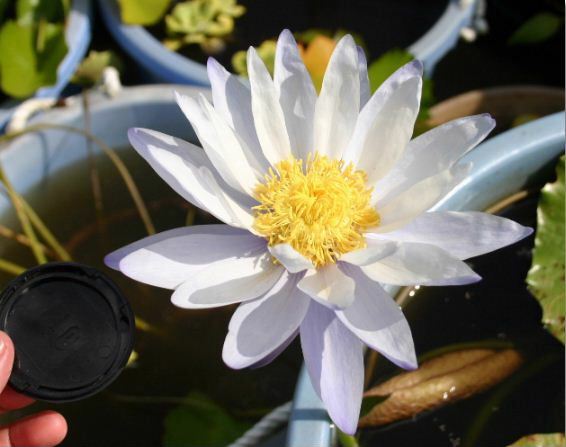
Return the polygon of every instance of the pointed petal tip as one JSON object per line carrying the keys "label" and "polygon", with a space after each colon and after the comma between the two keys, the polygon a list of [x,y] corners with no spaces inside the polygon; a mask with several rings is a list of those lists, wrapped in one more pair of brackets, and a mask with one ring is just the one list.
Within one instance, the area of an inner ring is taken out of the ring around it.
{"label": "pointed petal tip", "polygon": [[283,39],[282,38],[291,40],[295,41],[293,34],[289,29],[286,28],[282,30],[279,36],[279,39]]}
{"label": "pointed petal tip", "polygon": [[424,71],[424,67],[423,63],[419,60],[418,59],[414,59],[414,60],[408,63],[407,66],[413,71],[422,77]]}
{"label": "pointed petal tip", "polygon": [[106,266],[115,270],[120,270],[119,265],[121,257],[117,255],[118,251],[115,251],[108,254],[104,257],[103,261]]}

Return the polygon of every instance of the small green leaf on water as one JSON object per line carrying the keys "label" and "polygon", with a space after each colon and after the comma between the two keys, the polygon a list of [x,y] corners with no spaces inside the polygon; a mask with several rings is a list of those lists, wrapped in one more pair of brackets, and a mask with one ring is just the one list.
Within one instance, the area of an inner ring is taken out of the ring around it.
{"label": "small green leaf on water", "polygon": [[164,422],[165,428],[163,447],[222,447],[234,441],[250,428],[251,424],[236,420],[222,408],[205,395],[197,392],[192,392],[186,398],[184,403],[176,408],[167,415]]}
{"label": "small green leaf on water", "polygon": [[523,44],[531,44],[543,42],[549,39],[555,35],[561,26],[564,20],[563,18],[555,14],[547,12],[542,12],[530,18],[517,29],[511,36],[508,42],[510,45]]}
{"label": "small green leaf on water", "polygon": [[564,343],[565,317],[565,309],[566,301],[564,284],[565,278],[565,204],[564,181],[564,155],[560,160],[557,167],[557,180],[553,183],[549,183],[542,189],[537,214],[537,231],[532,265],[527,277],[527,282],[531,291],[539,301],[543,310],[543,321],[551,333],[557,338]]}
{"label": "small green leaf on water", "polygon": [[126,24],[133,25],[152,25],[160,21],[160,20],[165,14],[170,5],[171,0],[118,0],[120,8],[122,21]]}
{"label": "small green leaf on water", "polygon": [[525,436],[509,446],[510,447],[566,447],[566,439],[564,433],[555,433],[551,434],[536,434]]}

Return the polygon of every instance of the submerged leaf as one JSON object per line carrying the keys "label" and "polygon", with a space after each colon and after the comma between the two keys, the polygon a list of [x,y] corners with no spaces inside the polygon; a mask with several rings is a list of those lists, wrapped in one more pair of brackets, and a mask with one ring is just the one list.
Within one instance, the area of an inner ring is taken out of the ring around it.
{"label": "submerged leaf", "polygon": [[172,0],[118,0],[120,8],[121,16],[122,21],[126,24],[133,25],[152,25],[158,22],[165,14]]}
{"label": "submerged leaf", "polygon": [[564,155],[560,160],[557,167],[557,181],[547,184],[542,190],[537,213],[537,229],[532,266],[527,277],[527,282],[531,291],[539,301],[543,309],[543,321],[551,333],[557,338],[564,343],[566,297],[564,285],[565,277],[565,230]]}
{"label": "submerged leaf", "polygon": [[566,439],[564,433],[555,433],[551,434],[534,434],[526,436],[513,443],[508,447],[566,447]]}
{"label": "submerged leaf", "polygon": [[235,440],[250,428],[251,424],[237,421],[222,408],[205,395],[197,392],[192,392],[185,398],[185,402],[167,415],[164,422],[165,430],[163,446],[168,447],[218,447],[226,445]]}
{"label": "submerged leaf", "polygon": [[530,44],[543,42],[549,39],[556,34],[565,19],[555,14],[546,12],[542,12],[532,17],[524,23],[513,33],[508,42],[510,45],[521,44]]}

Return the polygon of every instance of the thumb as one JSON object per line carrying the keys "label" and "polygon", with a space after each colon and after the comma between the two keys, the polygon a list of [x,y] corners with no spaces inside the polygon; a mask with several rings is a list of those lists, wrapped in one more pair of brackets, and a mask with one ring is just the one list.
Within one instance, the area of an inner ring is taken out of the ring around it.
{"label": "thumb", "polygon": [[0,331],[0,392],[5,388],[7,384],[12,370],[14,359],[14,347],[12,342],[9,336],[4,332]]}

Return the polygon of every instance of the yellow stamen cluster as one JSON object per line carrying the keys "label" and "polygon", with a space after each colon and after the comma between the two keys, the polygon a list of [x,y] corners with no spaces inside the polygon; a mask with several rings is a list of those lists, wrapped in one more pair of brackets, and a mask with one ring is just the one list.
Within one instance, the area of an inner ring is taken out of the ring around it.
{"label": "yellow stamen cluster", "polygon": [[365,229],[378,225],[380,220],[379,215],[370,205],[371,188],[366,187],[367,176],[364,171],[354,169],[352,165],[345,166],[343,161],[333,160],[319,154],[309,158],[303,167],[303,161],[292,158],[278,163],[265,177],[265,182],[258,185],[255,190],[256,199],[261,203],[255,207],[254,229],[266,238],[271,246],[286,242],[311,261],[317,267],[336,262],[340,255],[364,247],[365,243],[363,233]]}

